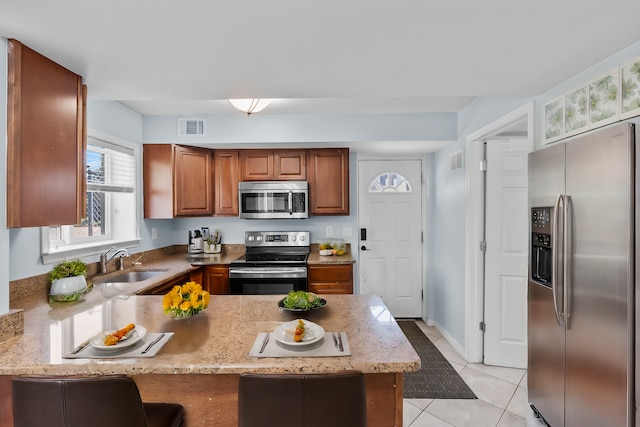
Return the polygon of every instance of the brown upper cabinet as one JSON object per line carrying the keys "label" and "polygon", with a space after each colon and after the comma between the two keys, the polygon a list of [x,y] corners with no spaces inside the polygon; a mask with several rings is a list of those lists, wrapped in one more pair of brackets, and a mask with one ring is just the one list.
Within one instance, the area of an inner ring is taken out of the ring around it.
{"label": "brown upper cabinet", "polygon": [[170,218],[182,216],[207,216],[213,214],[213,198],[212,183],[213,179],[211,150],[168,144],[144,144],[143,149],[144,212],[145,218]]}
{"label": "brown upper cabinet", "polygon": [[241,176],[241,181],[286,180],[301,180],[303,181],[307,179],[306,166],[306,150],[265,150],[258,149],[254,150],[240,150]]}
{"label": "brown upper cabinet", "polygon": [[70,71],[15,40],[8,41],[7,170],[7,224],[8,228],[79,224],[86,213],[86,179],[85,175],[86,131],[86,87],[82,83],[82,77]]}
{"label": "brown upper cabinet", "polygon": [[238,192],[239,170],[239,159],[238,151],[234,150],[214,150],[214,214],[220,216],[237,216],[239,213]]}
{"label": "brown upper cabinet", "polygon": [[[170,218],[182,216],[235,216],[239,215],[238,181],[247,180],[246,173],[253,168],[254,172],[249,174],[252,180],[262,179],[267,180],[309,180],[310,215],[349,215],[349,149],[273,150],[252,149],[232,150],[213,150],[169,144],[143,144],[144,218]],[[278,171],[270,175],[262,175],[259,169]]]}
{"label": "brown upper cabinet", "polygon": [[349,195],[349,149],[312,149],[307,151],[308,155],[307,160],[309,188],[309,210],[311,215],[349,215],[350,200]]}

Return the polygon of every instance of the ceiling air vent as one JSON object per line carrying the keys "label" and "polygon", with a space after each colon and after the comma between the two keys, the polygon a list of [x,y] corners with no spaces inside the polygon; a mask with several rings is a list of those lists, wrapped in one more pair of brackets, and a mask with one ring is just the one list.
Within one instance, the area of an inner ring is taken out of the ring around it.
{"label": "ceiling air vent", "polygon": [[452,172],[460,170],[463,168],[463,155],[462,151],[457,151],[459,152],[453,153],[450,157],[450,171]]}
{"label": "ceiling air vent", "polygon": [[205,119],[177,118],[177,136],[181,137],[188,136],[205,136]]}

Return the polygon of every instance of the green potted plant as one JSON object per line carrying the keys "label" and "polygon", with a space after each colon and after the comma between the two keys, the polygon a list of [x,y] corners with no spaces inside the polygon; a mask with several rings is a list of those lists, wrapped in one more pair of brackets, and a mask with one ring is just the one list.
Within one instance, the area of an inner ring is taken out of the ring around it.
{"label": "green potted plant", "polygon": [[51,287],[49,295],[50,302],[57,301],[77,301],[87,290],[87,284],[86,280],[87,268],[87,264],[79,260],[73,260],[69,261],[62,261],[55,265],[49,275],[49,279],[51,283]]}

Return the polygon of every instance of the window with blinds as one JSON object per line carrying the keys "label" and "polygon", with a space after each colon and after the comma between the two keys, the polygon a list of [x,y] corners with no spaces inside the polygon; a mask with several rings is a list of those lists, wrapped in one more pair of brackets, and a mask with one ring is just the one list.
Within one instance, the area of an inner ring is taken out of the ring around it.
{"label": "window with blinds", "polygon": [[87,149],[87,191],[106,192],[118,192],[133,193],[134,189],[134,157],[133,150],[93,138],[88,138]]}
{"label": "window with blinds", "polygon": [[90,247],[106,243],[135,240],[138,236],[135,191],[136,186],[135,155],[133,148],[120,144],[93,137],[88,137],[86,156],[86,179],[87,185],[86,200],[87,216],[81,220],[81,224],[47,227],[48,245],[43,243],[43,255],[86,247]]}

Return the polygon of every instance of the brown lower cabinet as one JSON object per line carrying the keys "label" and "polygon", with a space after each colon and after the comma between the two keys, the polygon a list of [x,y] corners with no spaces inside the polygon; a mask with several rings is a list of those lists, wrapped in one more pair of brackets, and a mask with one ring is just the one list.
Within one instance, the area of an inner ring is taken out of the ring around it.
{"label": "brown lower cabinet", "polygon": [[142,295],[163,295],[169,292],[173,287],[177,285],[181,285],[185,283],[196,279],[192,279],[189,273],[184,273],[165,282],[145,291]]}
{"label": "brown lower cabinet", "polygon": [[332,265],[309,265],[308,276],[308,291],[319,294],[353,294],[353,264],[334,264]]}
{"label": "brown lower cabinet", "polygon": [[225,295],[230,294],[229,279],[229,266],[217,265],[215,266],[205,266],[203,270],[203,278],[202,283],[203,289],[207,290],[212,295]]}
{"label": "brown lower cabinet", "polygon": [[182,285],[187,282],[192,281],[202,284],[203,278],[203,268],[199,268],[188,273],[184,273],[158,285],[157,286],[145,291],[142,295],[163,295],[169,292],[174,286],[178,285]]}

